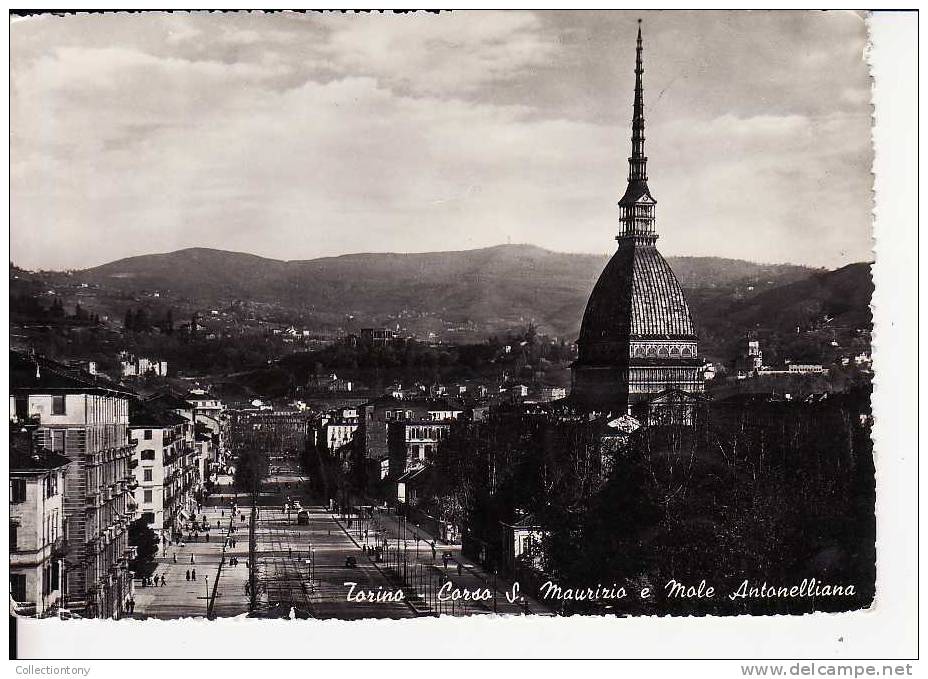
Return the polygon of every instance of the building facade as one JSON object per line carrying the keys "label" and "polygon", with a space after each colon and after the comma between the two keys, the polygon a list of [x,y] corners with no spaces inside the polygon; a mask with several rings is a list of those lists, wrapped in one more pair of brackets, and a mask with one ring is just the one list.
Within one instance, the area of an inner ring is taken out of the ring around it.
{"label": "building facade", "polygon": [[389,473],[395,477],[407,472],[424,466],[431,461],[441,441],[448,437],[452,420],[440,420],[425,418],[391,422],[388,427]]}
{"label": "building facade", "polygon": [[184,488],[183,469],[179,463],[188,456],[183,454],[185,446],[184,431],[187,420],[171,411],[158,411],[147,407],[134,400],[130,405],[130,433],[135,449],[131,465],[136,481],[133,498],[139,516],[158,534],[171,534],[180,511],[190,509],[190,488]]}
{"label": "building facade", "polygon": [[359,425],[359,414],[357,408],[342,408],[328,412],[320,419],[319,426],[318,439],[326,451],[333,452],[352,442]]}
{"label": "building facade", "polygon": [[[193,515],[198,497],[203,484],[201,452],[196,443],[196,432],[197,410],[194,404],[172,393],[162,393],[145,400],[142,405],[145,409],[166,417],[176,416],[168,422],[178,422],[180,427],[169,436],[170,443],[160,449],[164,476],[164,504],[165,512],[162,530],[168,530],[172,526],[178,527],[178,522],[184,522]],[[141,449],[146,449],[143,438],[138,444]]]}
{"label": "building facade", "polygon": [[123,351],[119,356],[121,377],[142,377],[148,375],[154,375],[163,377],[167,376],[168,368],[166,361],[134,356]]}
{"label": "building facade", "polygon": [[120,617],[131,591],[131,575],[127,566],[135,551],[128,544],[128,524],[134,518],[130,500],[130,486],[134,481],[129,466],[133,452],[128,433],[128,405],[130,393],[107,380],[84,373],[78,374],[59,364],[37,357],[10,352],[11,393],[14,403],[14,420],[34,425],[33,444],[66,457],[73,463],[67,466],[62,503],[66,527],[64,539],[66,545],[65,572],[61,594],[63,605],[89,617],[106,618]]}
{"label": "building facade", "polygon": [[414,421],[446,422],[456,419],[464,412],[464,407],[448,399],[400,399],[390,396],[384,396],[359,406],[359,429],[356,436],[364,451],[365,458],[377,468],[382,479],[389,468],[390,473],[395,473],[395,464],[390,461],[390,450],[388,430],[391,423]]}
{"label": "building facade", "polygon": [[65,522],[63,499],[66,471],[71,462],[63,455],[35,447],[31,430],[24,428],[11,434],[10,458],[10,593],[18,614],[42,617],[53,611],[60,601],[66,553],[64,540]]}
{"label": "building facade", "polygon": [[644,151],[643,76],[641,27],[637,40],[631,152],[627,189],[619,202],[619,224],[618,247],[593,289],[584,314],[578,343],[578,358],[572,366],[572,399],[580,405],[629,412],[662,391],[673,389],[689,393],[701,393],[704,388],[704,372],[698,354],[698,340],[683,290],[667,263],[657,250],[656,203],[647,185],[647,158]]}

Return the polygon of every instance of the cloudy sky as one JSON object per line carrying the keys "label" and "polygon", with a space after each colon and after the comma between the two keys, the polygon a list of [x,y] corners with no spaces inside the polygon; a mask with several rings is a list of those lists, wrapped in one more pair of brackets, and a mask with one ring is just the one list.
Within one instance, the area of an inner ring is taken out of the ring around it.
{"label": "cloudy sky", "polygon": [[724,13],[506,13],[462,12],[435,15],[163,14],[45,17],[15,21],[11,30],[11,170],[12,260],[27,268],[78,268],[134,255],[203,245],[285,259],[302,259],[356,252],[466,249],[504,243],[530,243],[554,250],[604,253],[614,250],[618,200],[626,179],[633,83],[635,20],[644,19],[645,89],[650,186],[658,204],[659,247],[665,255],[708,255],[829,266],[870,259],[870,83],[863,55],[867,31],[861,16],[842,12]]}

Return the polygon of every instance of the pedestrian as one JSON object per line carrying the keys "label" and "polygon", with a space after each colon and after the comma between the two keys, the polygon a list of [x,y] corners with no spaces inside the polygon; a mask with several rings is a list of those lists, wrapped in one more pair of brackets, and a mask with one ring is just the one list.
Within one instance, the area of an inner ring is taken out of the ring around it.
{"label": "pedestrian", "polygon": [[191,572],[191,580],[196,581],[196,571],[194,568]]}
{"label": "pedestrian", "polygon": [[164,587],[166,584],[165,576],[162,574],[160,578],[160,583],[161,587]]}
{"label": "pedestrian", "polygon": [[288,558],[291,558],[292,560],[292,547],[288,546]]}
{"label": "pedestrian", "polygon": [[192,554],[190,556],[190,562],[191,564],[195,563],[195,556],[196,555]]}
{"label": "pedestrian", "polygon": [[176,552],[173,552],[172,555],[173,563],[175,563],[176,565],[177,561]]}
{"label": "pedestrian", "polygon": [[189,569],[185,571],[186,580],[189,582],[191,578],[190,577],[190,571]]}
{"label": "pedestrian", "polygon": [[457,573],[459,577],[462,575],[462,565],[459,561],[457,564]]}
{"label": "pedestrian", "polygon": [[205,535],[205,542],[209,542],[209,532],[207,531]]}

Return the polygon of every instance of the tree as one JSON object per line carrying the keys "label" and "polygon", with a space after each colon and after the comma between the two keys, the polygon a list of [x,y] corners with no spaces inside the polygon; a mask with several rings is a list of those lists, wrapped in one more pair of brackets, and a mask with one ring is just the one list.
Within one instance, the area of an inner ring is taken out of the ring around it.
{"label": "tree", "polygon": [[144,308],[140,308],[135,314],[134,329],[139,332],[149,332],[151,325],[149,318],[148,313]]}
{"label": "tree", "polygon": [[137,548],[136,556],[130,563],[130,569],[140,576],[147,577],[154,571],[155,565],[154,558],[159,550],[157,537],[144,518],[140,518],[129,525],[128,532],[128,544]]}

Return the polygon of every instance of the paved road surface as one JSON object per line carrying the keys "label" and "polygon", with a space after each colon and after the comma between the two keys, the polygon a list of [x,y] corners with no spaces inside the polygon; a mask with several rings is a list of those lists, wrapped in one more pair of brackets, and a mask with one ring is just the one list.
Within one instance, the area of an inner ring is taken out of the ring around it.
{"label": "paved road surface", "polygon": [[[276,615],[294,608],[299,616],[346,619],[411,617],[416,614],[405,601],[348,602],[346,582],[355,582],[357,589],[382,593],[396,590],[380,569],[362,556],[360,548],[348,537],[333,517],[320,506],[305,506],[310,516],[309,525],[297,525],[295,513],[287,514],[284,510],[286,496],[302,497],[302,478],[294,471],[274,474],[265,484],[259,500],[256,542],[259,614]],[[234,493],[231,476],[217,478],[217,490],[200,511],[211,527],[209,541],[204,538],[182,544],[163,545],[159,553],[155,574],[159,587],[142,587],[140,579],[135,582],[135,618],[171,619],[207,616],[207,598],[215,592],[213,612],[216,617],[233,617],[249,613],[248,580],[250,497]],[[345,567],[348,556],[356,557],[357,568]],[[237,502],[237,513],[232,520],[230,506],[232,499]],[[196,580],[187,581],[187,573],[194,571]],[[231,557],[238,558],[238,566],[231,565]],[[237,542],[233,548],[228,541],[230,537]],[[159,586],[163,574],[165,586]]]}

